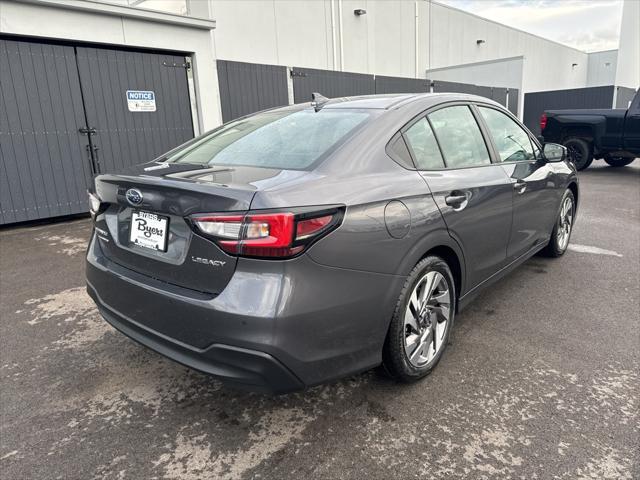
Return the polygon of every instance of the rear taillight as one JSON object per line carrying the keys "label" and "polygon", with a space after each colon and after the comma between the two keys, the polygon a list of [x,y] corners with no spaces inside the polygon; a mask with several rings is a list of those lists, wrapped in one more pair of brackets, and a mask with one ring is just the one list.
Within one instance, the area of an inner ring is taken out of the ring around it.
{"label": "rear taillight", "polygon": [[547,117],[546,113],[543,113],[540,118],[540,131],[542,132],[546,128],[547,122]]}
{"label": "rear taillight", "polygon": [[337,227],[341,223],[343,208],[339,208],[294,212],[248,213],[244,215],[228,214],[195,215],[189,218],[192,224],[198,232],[214,240],[222,250],[231,255],[266,258],[285,258],[297,255],[314,242]]}

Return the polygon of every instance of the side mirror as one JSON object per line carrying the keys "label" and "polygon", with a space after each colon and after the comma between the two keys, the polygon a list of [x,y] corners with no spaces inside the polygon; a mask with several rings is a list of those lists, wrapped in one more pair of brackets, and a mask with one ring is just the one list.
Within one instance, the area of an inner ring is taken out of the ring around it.
{"label": "side mirror", "polygon": [[543,155],[547,162],[555,163],[558,162],[564,162],[567,158],[567,148],[562,145],[553,143],[546,143],[543,147]]}

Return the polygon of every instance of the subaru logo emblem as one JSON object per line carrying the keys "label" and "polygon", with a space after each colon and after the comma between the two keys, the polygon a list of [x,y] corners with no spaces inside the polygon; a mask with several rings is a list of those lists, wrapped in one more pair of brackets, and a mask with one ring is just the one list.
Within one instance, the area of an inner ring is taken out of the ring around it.
{"label": "subaru logo emblem", "polygon": [[126,191],[126,198],[128,202],[132,205],[136,206],[141,204],[143,200],[143,196],[141,192],[135,188],[131,188]]}

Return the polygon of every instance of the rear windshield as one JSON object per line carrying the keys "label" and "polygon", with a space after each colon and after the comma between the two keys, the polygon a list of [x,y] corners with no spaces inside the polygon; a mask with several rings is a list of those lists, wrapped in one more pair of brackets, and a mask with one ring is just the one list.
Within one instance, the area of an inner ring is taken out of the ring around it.
{"label": "rear windshield", "polygon": [[166,158],[166,162],[198,164],[203,165],[235,165],[302,170],[307,169],[322,157],[347,139],[349,135],[371,115],[371,110],[324,109],[317,112],[309,109],[298,111],[278,111],[261,113],[230,123],[174,152]]}

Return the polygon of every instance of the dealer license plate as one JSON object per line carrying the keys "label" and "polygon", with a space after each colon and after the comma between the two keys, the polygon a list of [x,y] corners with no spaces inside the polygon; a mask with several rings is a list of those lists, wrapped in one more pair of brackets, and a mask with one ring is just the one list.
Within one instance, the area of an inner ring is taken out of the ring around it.
{"label": "dealer license plate", "polygon": [[141,247],[147,248],[152,250],[165,252],[167,249],[168,229],[169,219],[168,217],[158,215],[154,213],[142,211],[134,211],[132,214],[130,228],[130,242]]}

